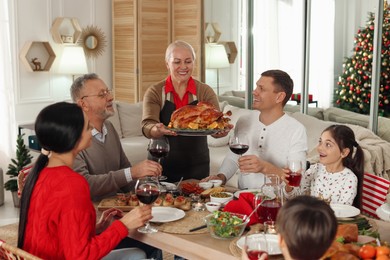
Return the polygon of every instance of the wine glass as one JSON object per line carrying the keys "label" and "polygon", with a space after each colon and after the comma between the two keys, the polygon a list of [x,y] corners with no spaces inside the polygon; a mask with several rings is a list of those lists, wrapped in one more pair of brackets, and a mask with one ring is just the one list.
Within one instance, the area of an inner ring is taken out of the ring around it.
{"label": "wine glass", "polygon": [[287,179],[289,183],[287,184],[290,186],[295,187],[299,187],[300,185],[303,170],[305,169],[303,163],[304,165],[304,162],[300,160],[294,159],[288,159],[288,167],[289,171]]}
{"label": "wine glass", "polygon": [[[159,138],[154,138],[150,139],[148,147],[148,151],[151,155],[152,157],[157,158],[159,164],[160,163],[161,165],[161,159],[167,156],[169,152],[170,148],[169,142],[167,138],[164,136]],[[159,176],[158,180],[164,180],[168,178],[165,176]]]}
{"label": "wine glass", "polygon": [[[159,186],[158,181],[149,176],[147,177],[141,178],[137,180],[137,182],[135,186],[135,191],[136,195],[140,202],[150,205],[151,204],[158,198],[160,194],[160,190]],[[158,232],[156,228],[150,226],[149,222],[145,222],[145,226],[138,228],[138,231],[142,233],[153,233]]]}
{"label": "wine glass", "polygon": [[240,134],[236,133],[235,134],[229,137],[229,147],[232,152],[239,155],[241,158],[242,154],[243,154],[248,151],[249,147],[248,137],[244,134]]}
{"label": "wine glass", "polygon": [[247,235],[245,238],[245,246],[247,255],[250,260],[268,260],[268,246],[267,242],[266,237],[263,233],[257,233],[255,234]]}

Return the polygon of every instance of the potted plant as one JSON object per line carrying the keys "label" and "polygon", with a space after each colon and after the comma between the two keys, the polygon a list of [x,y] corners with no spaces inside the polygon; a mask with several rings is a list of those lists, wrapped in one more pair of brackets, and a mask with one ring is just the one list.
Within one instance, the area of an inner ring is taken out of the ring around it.
{"label": "potted plant", "polygon": [[16,158],[15,159],[11,159],[11,163],[8,166],[8,170],[5,174],[10,176],[10,179],[4,184],[4,188],[12,192],[13,200],[15,208],[16,207],[20,207],[20,203],[19,199],[17,195],[18,188],[17,177],[19,173],[20,169],[21,170],[26,166],[31,163],[33,157],[30,155],[29,150],[24,143],[24,142],[23,138],[24,134],[20,135],[18,135],[17,140]]}

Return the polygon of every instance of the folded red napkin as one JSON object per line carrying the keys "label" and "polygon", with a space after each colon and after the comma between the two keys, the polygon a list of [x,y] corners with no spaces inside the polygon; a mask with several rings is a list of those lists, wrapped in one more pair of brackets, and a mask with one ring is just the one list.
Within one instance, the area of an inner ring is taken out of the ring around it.
{"label": "folded red napkin", "polygon": [[[227,203],[223,210],[223,211],[248,215],[253,211],[254,207],[254,194],[250,192],[242,192],[237,200],[233,200]],[[257,217],[257,214],[254,213],[250,218],[248,225],[249,226],[260,222]]]}

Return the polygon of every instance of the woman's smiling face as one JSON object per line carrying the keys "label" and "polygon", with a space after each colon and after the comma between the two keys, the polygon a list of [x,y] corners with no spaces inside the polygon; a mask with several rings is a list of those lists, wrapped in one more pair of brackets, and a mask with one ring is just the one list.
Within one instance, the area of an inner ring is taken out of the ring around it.
{"label": "woman's smiling face", "polygon": [[194,66],[194,62],[192,54],[190,50],[185,48],[177,47],[172,52],[169,60],[166,64],[172,79],[172,81],[177,82],[187,82],[192,75]]}

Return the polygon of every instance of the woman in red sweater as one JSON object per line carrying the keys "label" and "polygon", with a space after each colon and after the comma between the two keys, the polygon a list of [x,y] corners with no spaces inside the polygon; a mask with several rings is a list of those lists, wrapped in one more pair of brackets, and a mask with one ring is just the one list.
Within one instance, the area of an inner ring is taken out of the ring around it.
{"label": "woman in red sweater", "polygon": [[[124,238],[128,235],[128,229],[136,229],[152,218],[150,206],[139,207],[122,216],[122,212],[114,209],[104,212],[101,219],[96,224],[96,213],[90,198],[89,186],[85,178],[72,170],[73,161],[78,152],[88,147],[91,141],[91,131],[88,119],[77,105],[64,102],[60,102],[44,108],[39,114],[35,123],[35,130],[39,143],[43,149],[27,178],[22,194],[19,226],[18,247],[44,259],[99,259],[108,254]],[[145,256],[137,249],[133,249],[135,254],[141,253],[140,258]],[[121,217],[120,220],[111,221],[114,216]]]}

